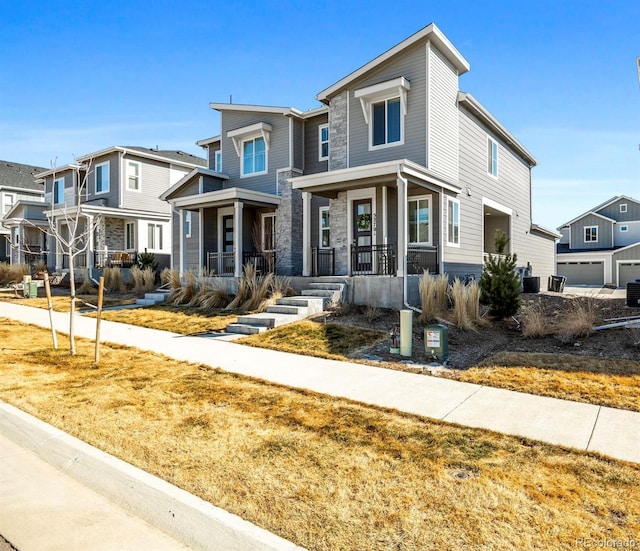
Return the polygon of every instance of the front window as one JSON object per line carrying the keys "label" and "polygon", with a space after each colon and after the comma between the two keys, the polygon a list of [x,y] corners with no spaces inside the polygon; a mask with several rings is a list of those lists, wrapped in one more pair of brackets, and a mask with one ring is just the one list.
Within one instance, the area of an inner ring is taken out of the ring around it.
{"label": "front window", "polygon": [[584,239],[586,243],[590,243],[597,242],[598,240],[598,226],[585,226],[584,231],[585,229]]}
{"label": "front window", "polygon": [[330,212],[329,207],[320,207],[319,213],[320,225],[319,231],[320,241],[320,248],[330,248]]}
{"label": "front window", "polygon": [[493,176],[497,178],[498,176],[498,144],[493,139],[489,138],[488,141],[488,173]]}
{"label": "front window", "polygon": [[3,214],[6,215],[11,209],[14,205],[15,199],[15,194],[5,193],[3,196]]}
{"label": "front window", "polygon": [[264,252],[276,250],[276,217],[275,213],[270,213],[268,214],[264,214],[262,218],[262,247]]}
{"label": "front window", "polygon": [[222,172],[222,157],[221,150],[217,150],[214,154],[214,171],[219,173]]}
{"label": "front window", "polygon": [[460,245],[460,204],[458,200],[449,198],[447,200],[447,213],[448,217],[447,230],[447,245]]}
{"label": "front window", "polygon": [[127,222],[125,225],[125,246],[127,250],[135,250],[135,226],[133,222]]}
{"label": "front window", "polygon": [[328,160],[329,156],[329,124],[319,126],[319,161]]}
{"label": "front window", "polygon": [[160,250],[163,248],[162,229],[162,225],[158,224],[149,224],[148,229],[148,245],[149,249],[156,250]]}
{"label": "front window", "polygon": [[140,191],[141,183],[140,181],[141,177],[141,168],[140,163],[133,161],[127,161],[126,172],[127,170],[127,189],[134,191]]}
{"label": "front window", "polygon": [[243,153],[242,176],[265,173],[267,171],[266,164],[266,151],[264,138],[260,137],[257,137],[243,142]]}
{"label": "front window", "polygon": [[101,164],[96,165],[95,170],[95,176],[96,180],[95,185],[95,194],[104,193],[109,192],[109,161]]}
{"label": "front window", "polygon": [[191,229],[192,215],[191,211],[185,211],[184,223],[184,227],[185,237],[191,237]]}
{"label": "front window", "polygon": [[65,182],[63,177],[54,181],[54,191],[53,195],[55,204],[60,204],[64,203],[64,190]]}
{"label": "front window", "polygon": [[422,197],[408,200],[408,229],[409,243],[414,244],[431,244],[430,221],[431,200],[430,197]]}
{"label": "front window", "polygon": [[626,213],[627,211],[627,204],[620,204],[620,213]]}
{"label": "front window", "polygon": [[628,226],[624,225],[622,226],[620,226],[620,232],[628,232]]}
{"label": "front window", "polygon": [[371,116],[372,120],[371,130],[372,134],[372,147],[396,143],[401,141],[401,129],[402,123],[400,98],[396,97],[378,102],[372,103],[371,108],[372,112]]}

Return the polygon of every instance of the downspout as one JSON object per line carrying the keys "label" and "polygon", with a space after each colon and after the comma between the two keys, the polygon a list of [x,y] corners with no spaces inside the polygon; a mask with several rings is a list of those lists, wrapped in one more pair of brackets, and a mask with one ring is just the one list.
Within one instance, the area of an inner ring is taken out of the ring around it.
{"label": "downspout", "polygon": [[401,181],[404,191],[402,199],[405,203],[405,208],[403,209],[404,215],[402,223],[402,231],[404,235],[403,242],[402,258],[403,268],[403,303],[404,307],[413,311],[421,314],[422,310],[408,303],[408,285],[407,262],[407,222],[406,224],[407,212],[406,206],[407,200],[408,183],[405,178],[401,177],[400,168],[397,169],[397,181]]}

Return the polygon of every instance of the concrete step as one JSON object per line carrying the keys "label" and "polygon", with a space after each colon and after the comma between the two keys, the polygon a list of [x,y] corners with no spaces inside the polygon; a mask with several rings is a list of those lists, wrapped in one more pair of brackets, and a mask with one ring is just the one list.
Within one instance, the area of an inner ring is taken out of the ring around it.
{"label": "concrete step", "polygon": [[157,303],[164,302],[166,299],[169,293],[165,292],[151,292],[149,293],[145,293],[145,295],[144,299],[149,300],[153,300],[157,302]]}
{"label": "concrete step", "polygon": [[150,306],[154,305],[158,303],[156,300],[152,299],[142,298],[138,298],[140,299],[136,299],[136,305],[146,306]]}
{"label": "concrete step", "polygon": [[239,323],[233,323],[228,325],[226,329],[226,333],[232,333],[249,335],[263,332],[267,330],[267,327],[265,326],[252,325]]}
{"label": "concrete step", "polygon": [[329,290],[323,289],[306,289],[301,291],[303,296],[315,297],[332,298],[336,293],[336,291]]}
{"label": "concrete step", "polygon": [[307,308],[305,306],[301,306],[281,305],[277,304],[268,306],[266,310],[267,313],[274,313],[296,315],[302,315],[306,317],[306,312]]}
{"label": "concrete step", "polygon": [[346,285],[344,283],[322,282],[314,282],[307,285],[309,289],[331,290],[338,291],[342,291]]}
{"label": "concrete step", "polygon": [[276,304],[278,305],[297,306],[307,308],[306,316],[307,316],[324,311],[324,306],[325,298],[316,296],[295,296],[291,297],[284,297],[276,300]]}

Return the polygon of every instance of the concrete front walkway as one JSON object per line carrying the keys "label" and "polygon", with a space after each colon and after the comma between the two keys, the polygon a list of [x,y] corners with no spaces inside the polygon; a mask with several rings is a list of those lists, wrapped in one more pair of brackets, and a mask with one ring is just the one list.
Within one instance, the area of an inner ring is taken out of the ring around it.
{"label": "concrete front walkway", "polygon": [[[317,392],[472,427],[482,428],[582,450],[594,451],[618,459],[640,463],[640,413],[527,394],[429,376],[419,375],[359,364],[322,359],[244,346],[213,336],[187,336],[111,322],[103,321],[101,325],[102,340],[152,351],[177,359],[219,367],[226,371],[258,378],[276,383]],[[0,315],[45,327],[49,325],[48,314],[46,310],[8,303],[0,303]],[[76,320],[77,335],[93,339],[95,333],[95,319],[78,316]],[[58,329],[64,331],[68,325],[68,314],[55,313],[55,322]]]}

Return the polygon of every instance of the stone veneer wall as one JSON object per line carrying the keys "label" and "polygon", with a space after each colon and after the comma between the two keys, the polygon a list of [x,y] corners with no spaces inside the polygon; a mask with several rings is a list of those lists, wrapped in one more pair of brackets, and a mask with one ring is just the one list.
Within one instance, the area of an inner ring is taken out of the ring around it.
{"label": "stone veneer wall", "polygon": [[94,247],[95,251],[104,251],[105,247],[109,250],[123,250],[125,243],[125,227],[123,219],[115,218],[102,217],[98,222],[95,228]]}
{"label": "stone veneer wall", "polygon": [[302,252],[303,248],[302,233],[303,224],[302,219],[303,208],[302,203],[302,191],[293,189],[287,179],[300,175],[299,171],[292,170],[278,171],[278,190],[282,200],[276,215],[276,257],[277,273],[284,275],[298,275],[302,273]]}
{"label": "stone veneer wall", "polygon": [[338,170],[348,167],[347,152],[347,130],[348,126],[347,121],[348,92],[345,90],[331,99],[330,103],[329,118],[329,137],[330,141],[329,154],[329,170]]}
{"label": "stone veneer wall", "polygon": [[350,248],[347,239],[348,234],[347,227],[347,193],[341,191],[335,199],[330,199],[330,209],[331,217],[330,244],[335,250],[335,265],[336,275],[348,275],[348,256]]}

